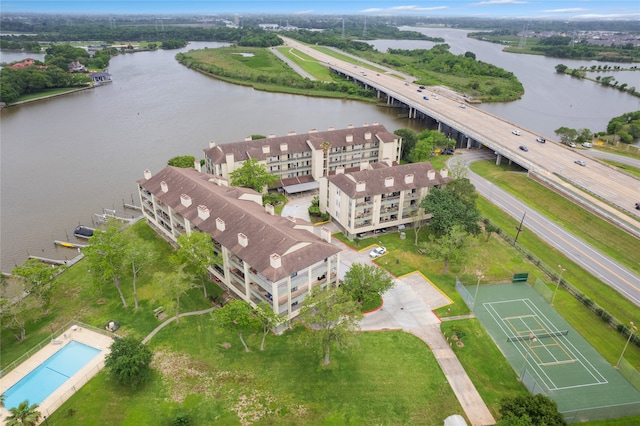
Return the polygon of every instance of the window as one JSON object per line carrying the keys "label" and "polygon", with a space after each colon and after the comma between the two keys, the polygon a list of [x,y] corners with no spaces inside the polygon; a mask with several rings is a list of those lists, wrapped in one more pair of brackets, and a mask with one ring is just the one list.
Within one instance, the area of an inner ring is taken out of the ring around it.
{"label": "window", "polygon": [[289,277],[294,278],[298,275],[298,272],[293,272],[295,273],[291,274],[291,276]]}
{"label": "window", "polygon": [[295,286],[291,288],[291,292],[294,292],[298,290],[298,286]]}

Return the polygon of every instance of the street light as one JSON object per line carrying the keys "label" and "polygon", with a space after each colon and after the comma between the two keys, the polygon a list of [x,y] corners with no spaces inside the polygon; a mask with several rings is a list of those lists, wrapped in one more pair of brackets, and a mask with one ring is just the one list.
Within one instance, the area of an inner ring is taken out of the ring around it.
{"label": "street light", "polygon": [[477,301],[477,296],[479,288],[480,280],[484,278],[484,275],[480,274],[478,274],[478,279],[475,293],[474,298],[474,306],[475,308],[476,299]]}
{"label": "street light", "polygon": [[630,324],[630,331],[629,336],[624,347],[616,365],[615,368],[618,369],[628,345],[632,337],[637,331],[637,325],[636,327],[633,321],[631,321]]}
{"label": "street light", "polygon": [[555,297],[558,289],[561,283],[562,277],[563,272],[567,270],[560,265],[558,265],[560,272],[559,278],[554,291],[551,302],[551,306],[555,305],[554,304]]}

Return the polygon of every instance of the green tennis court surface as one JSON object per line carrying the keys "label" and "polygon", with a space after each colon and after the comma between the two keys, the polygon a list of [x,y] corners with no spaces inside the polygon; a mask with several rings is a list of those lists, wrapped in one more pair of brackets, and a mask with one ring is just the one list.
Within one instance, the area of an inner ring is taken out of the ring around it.
{"label": "green tennis court surface", "polygon": [[471,292],[477,291],[477,300],[472,301],[475,315],[505,356],[523,382],[532,393],[543,393],[557,402],[560,412],[571,422],[621,417],[640,414],[640,393],[609,364],[527,283],[510,283],[468,288],[465,300],[469,300]]}

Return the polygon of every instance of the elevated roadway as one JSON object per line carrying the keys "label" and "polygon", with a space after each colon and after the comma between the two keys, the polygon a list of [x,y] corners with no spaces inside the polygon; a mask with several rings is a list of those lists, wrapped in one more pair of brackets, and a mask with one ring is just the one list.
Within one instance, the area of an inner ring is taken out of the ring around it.
{"label": "elevated roadway", "polygon": [[[635,210],[635,203],[640,201],[640,180],[583,154],[583,149],[572,148],[549,139],[548,135],[541,135],[488,113],[466,102],[467,98],[444,88],[427,88],[421,89],[406,76],[363,61],[357,64],[341,60],[290,39],[285,39],[285,44],[303,52],[323,63],[333,71],[376,91],[379,98],[392,107],[401,108],[411,118],[423,120],[454,138],[458,147],[467,148],[487,147],[495,154],[497,162],[513,161],[541,178],[554,182],[556,186],[565,188],[592,205],[600,214],[636,235],[640,235],[640,210]],[[538,137],[546,138],[546,143],[535,142]],[[577,165],[576,160],[584,161],[585,166]],[[526,147],[527,151],[521,150],[520,146]],[[513,134],[516,129],[520,135]]]}

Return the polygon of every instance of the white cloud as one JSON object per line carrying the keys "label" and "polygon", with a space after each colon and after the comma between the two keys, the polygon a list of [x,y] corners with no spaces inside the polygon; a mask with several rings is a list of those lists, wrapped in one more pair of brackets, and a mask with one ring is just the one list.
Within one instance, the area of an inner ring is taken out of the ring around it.
{"label": "white cloud", "polygon": [[541,11],[541,13],[576,13],[583,12],[587,11],[587,9],[579,8],[569,8],[565,9],[561,9],[545,10]]}
{"label": "white cloud", "polygon": [[372,8],[359,11],[363,13],[367,13],[394,12],[420,12],[429,11],[444,10],[449,8],[446,6],[422,7],[417,6],[413,5],[409,5],[405,6],[397,6],[386,8]]}
{"label": "white cloud", "polygon": [[504,5],[509,5],[514,4],[512,5],[522,4],[526,4],[530,3],[526,1],[510,0],[488,0],[470,4],[472,6],[483,6]]}

